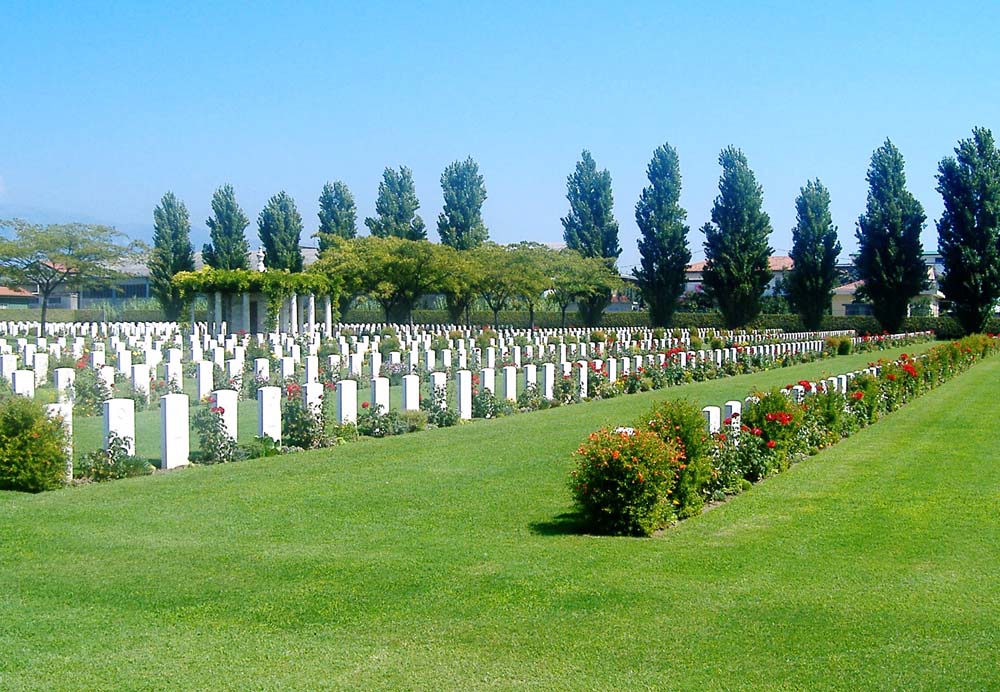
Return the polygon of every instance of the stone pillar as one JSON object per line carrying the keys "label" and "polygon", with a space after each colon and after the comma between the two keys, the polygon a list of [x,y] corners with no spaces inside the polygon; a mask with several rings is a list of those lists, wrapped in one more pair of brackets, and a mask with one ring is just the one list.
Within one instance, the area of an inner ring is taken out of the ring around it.
{"label": "stone pillar", "polygon": [[315,294],[310,293],[307,298],[307,321],[308,333],[311,335],[315,334],[316,320],[316,299]]}
{"label": "stone pillar", "polygon": [[292,334],[298,334],[299,330],[298,295],[293,292],[289,298],[289,309],[290,313],[289,328],[289,332]]}
{"label": "stone pillar", "polygon": [[331,336],[333,331],[332,310],[332,301],[330,296],[326,295],[323,299],[324,321],[324,333],[327,338]]}
{"label": "stone pillar", "polygon": [[513,365],[509,366],[504,366],[502,370],[502,395],[504,399],[512,401],[517,401],[517,368]]}
{"label": "stone pillar", "polygon": [[306,408],[310,410],[317,415],[321,413],[324,388],[319,382],[314,381],[305,383],[302,388],[303,402]]}
{"label": "stone pillar", "polygon": [[356,423],[357,419],[357,381],[350,379],[342,380],[337,383],[337,410],[338,422],[341,424]]}
{"label": "stone pillar", "polygon": [[213,363],[209,361],[200,361],[196,363],[196,393],[199,401],[203,400],[210,395],[214,387],[214,382]]}
{"label": "stone pillar", "polygon": [[231,438],[236,442],[238,433],[238,426],[237,409],[239,396],[237,390],[227,389],[220,389],[212,392],[212,395],[215,399],[215,406],[223,410],[220,414],[226,431]]}
{"label": "stone pillar", "polygon": [[719,407],[715,406],[708,406],[703,407],[702,412],[705,418],[709,434],[714,434],[720,432],[721,422],[721,412]]}
{"label": "stone pillar", "polygon": [[185,394],[166,394],[160,400],[161,424],[161,469],[172,469],[189,464],[190,448],[189,397]]}
{"label": "stone pillar", "polygon": [[104,447],[108,448],[110,438],[112,434],[124,440],[128,455],[135,455],[135,405],[133,399],[109,399],[104,402]]}
{"label": "stone pillar", "polygon": [[250,296],[248,292],[243,292],[241,298],[241,321],[242,329],[248,333],[254,331],[254,326],[250,324]]}
{"label": "stone pillar", "polygon": [[402,410],[409,411],[419,410],[420,390],[419,376],[414,374],[409,374],[402,377]]}
{"label": "stone pillar", "polygon": [[542,365],[542,391],[541,393],[543,397],[550,400],[554,398],[554,387],[556,372],[556,366],[552,363],[546,363]]}
{"label": "stone pillar", "polygon": [[29,370],[15,370],[12,375],[12,384],[14,394],[26,397],[33,400],[35,393],[35,376],[33,371]]}
{"label": "stone pillar", "polygon": [[257,390],[258,414],[258,437],[269,437],[280,445],[281,439],[281,388],[268,386]]}
{"label": "stone pillar", "polygon": [[217,291],[214,294],[213,330],[215,334],[219,333],[221,329],[223,319],[222,308],[222,296],[221,292]]}
{"label": "stone pillar", "polygon": [[389,408],[389,398],[390,386],[389,379],[384,377],[373,377],[371,381],[371,405],[373,409],[381,408],[383,413],[388,412]]}
{"label": "stone pillar", "polygon": [[71,400],[73,395],[73,385],[75,381],[75,370],[72,368],[57,368],[54,372],[54,383],[58,399],[61,402]]}
{"label": "stone pillar", "polygon": [[468,420],[472,418],[472,375],[471,371],[465,370],[459,370],[456,374],[457,381],[456,394],[458,411],[460,419],[464,420]]}

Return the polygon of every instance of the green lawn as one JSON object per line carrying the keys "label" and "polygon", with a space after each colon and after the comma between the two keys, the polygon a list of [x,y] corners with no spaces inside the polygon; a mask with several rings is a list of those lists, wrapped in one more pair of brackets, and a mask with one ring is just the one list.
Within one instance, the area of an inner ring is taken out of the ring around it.
{"label": "green lawn", "polygon": [[627,423],[660,398],[685,395],[710,404],[741,396],[754,384],[780,384],[848,359],[753,375],[281,458],[189,470],[32,496],[0,492],[0,688],[418,688],[529,687],[547,689],[762,687],[979,689],[1000,687],[999,469],[992,416],[1000,358],[994,358],[843,443],[652,540],[596,537],[574,533],[566,481],[572,451],[589,431],[603,424]]}

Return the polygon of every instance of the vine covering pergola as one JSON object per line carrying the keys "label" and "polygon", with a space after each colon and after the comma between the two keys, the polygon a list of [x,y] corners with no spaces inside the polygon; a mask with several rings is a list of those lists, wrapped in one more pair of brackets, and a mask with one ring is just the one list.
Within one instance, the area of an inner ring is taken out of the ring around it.
{"label": "vine covering pergola", "polygon": [[[276,326],[286,326],[294,333],[304,321],[311,329],[315,322],[315,300],[318,295],[324,299],[324,321],[329,331],[332,320],[332,307],[340,293],[341,285],[336,278],[316,272],[291,273],[286,271],[272,270],[259,271],[238,269],[231,270],[207,268],[192,272],[180,272],[173,277],[172,282],[186,299],[193,299],[196,295],[214,296],[214,322],[222,323],[222,304],[224,295],[231,301],[238,294],[242,299],[241,319],[245,330],[254,331],[258,326],[251,324],[252,305],[264,305],[267,311],[263,318],[268,331]],[[301,314],[298,296],[306,296],[305,315]],[[260,323],[260,311],[258,307],[256,323]]]}

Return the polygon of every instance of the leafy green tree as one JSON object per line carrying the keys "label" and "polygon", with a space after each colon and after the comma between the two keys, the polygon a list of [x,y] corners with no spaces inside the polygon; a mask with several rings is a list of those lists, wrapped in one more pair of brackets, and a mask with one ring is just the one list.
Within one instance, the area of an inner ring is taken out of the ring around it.
{"label": "leafy green tree", "polygon": [[544,298],[544,294],[552,288],[553,284],[552,276],[554,264],[558,261],[559,252],[539,242],[524,241],[512,246],[514,270],[518,273],[519,279],[517,299],[529,310],[529,330],[535,327],[535,309]]}
{"label": "leafy green tree", "polygon": [[335,236],[346,239],[354,238],[357,234],[357,217],[355,201],[352,194],[346,184],[340,181],[332,183],[325,183],[319,199],[319,229],[315,235],[319,240],[319,250],[321,254],[331,243],[329,236]]}
{"label": "leafy green tree", "polygon": [[867,179],[869,185],[866,212],[860,216],[856,236],[860,247],[855,259],[860,280],[865,283],[856,293],[872,302],[874,316],[885,331],[897,332],[906,316],[909,303],[928,285],[927,272],[920,235],[926,217],[921,205],[906,188],[903,157],[897,148],[887,139],[884,145],[873,153]]}
{"label": "leafy green tree", "polygon": [[426,239],[426,229],[423,221],[416,212],[420,205],[416,193],[411,170],[402,165],[398,172],[387,167],[383,174],[383,179],[379,186],[376,207],[377,218],[367,217],[365,223],[373,236],[381,238],[396,237],[411,240],[419,240]]}
{"label": "leafy green tree", "polygon": [[128,242],[124,235],[109,226],[77,223],[44,225],[36,225],[20,220],[0,221],[0,229],[12,235],[0,238],[0,284],[10,287],[29,287],[38,293],[41,303],[41,328],[44,333],[49,299],[57,289],[81,290],[111,286],[116,281],[127,276],[121,267],[137,257],[142,245]]}
{"label": "leafy green tree", "polygon": [[[613,200],[611,176],[607,170],[599,171],[590,151],[584,150],[574,172],[567,178],[567,198],[570,204],[570,210],[567,216],[561,219],[564,229],[564,239],[568,248],[578,251],[585,258],[602,258],[610,269],[621,253],[617,223],[613,216]],[[593,294],[580,301],[580,308],[587,324],[595,324],[610,301],[610,291],[607,295]]]}
{"label": "leafy green tree", "polygon": [[[551,285],[548,298],[560,309],[562,327],[566,327],[566,314],[570,305],[575,302],[581,305],[594,296],[607,296],[622,284],[620,278],[615,270],[608,266],[604,259],[595,257],[585,258],[576,251],[567,248],[558,252],[558,260],[550,265],[549,278]],[[586,320],[592,314],[581,311],[589,327],[597,324]]]}
{"label": "leafy green tree", "polygon": [[801,190],[796,200],[797,221],[793,231],[793,245],[790,255],[794,263],[785,283],[785,291],[792,307],[799,314],[806,329],[815,330],[820,328],[823,316],[830,310],[832,293],[837,281],[836,264],[841,248],[830,211],[830,194],[818,179],[809,181]]}
{"label": "leafy green tree", "polygon": [[[384,310],[386,321],[412,321],[412,310],[423,295],[440,291],[452,268],[440,251],[442,247],[425,240],[416,241],[393,237],[382,238],[370,236],[343,242],[355,256],[346,258],[348,264],[357,262],[359,266],[359,282],[363,291],[372,297]],[[334,253],[324,259],[325,267],[334,266],[338,259]]]}
{"label": "leafy green tree", "polygon": [[478,164],[470,157],[463,161],[456,161],[447,166],[441,176],[441,183],[444,201],[443,211],[439,214],[437,227],[442,243],[460,250],[468,250],[479,246],[488,239],[488,231],[483,221],[481,212],[482,206],[487,196],[483,177],[479,172]]}
{"label": "leafy green tree", "polygon": [[327,247],[321,252],[317,261],[308,270],[323,273],[330,279],[337,278],[340,282],[341,290],[338,294],[338,313],[342,316],[346,314],[355,300],[364,293],[366,284],[366,269],[356,238],[346,239],[330,233],[327,237]]}
{"label": "leafy green tree", "polygon": [[211,204],[214,214],[206,222],[209,229],[211,242],[203,247],[202,259],[206,265],[218,269],[249,269],[249,247],[244,232],[249,223],[249,219],[236,201],[233,187],[228,184],[216,189]]}
{"label": "leafy green tree", "polygon": [[509,308],[519,293],[519,279],[513,253],[510,248],[490,242],[482,245],[475,250],[481,272],[478,283],[479,293],[493,314],[494,329],[499,329],[499,312]]}
{"label": "leafy green tree", "polygon": [[773,252],[767,241],[771,231],[769,216],[762,210],[763,194],[743,152],[731,145],[720,153],[719,162],[723,170],[719,184],[720,193],[715,200],[711,215],[713,223],[704,224],[706,264],[703,274],[703,286],[719,307],[726,325],[731,328],[748,324],[760,314],[761,298],[771,278],[768,259]]}
{"label": "leafy green tree", "polygon": [[299,242],[302,230],[302,220],[294,201],[286,192],[282,191],[270,198],[258,218],[259,235],[265,254],[265,266],[271,269],[286,270],[292,272],[300,272],[303,267],[303,258]]}
{"label": "leafy green tree", "polygon": [[689,228],[685,222],[686,212],[680,205],[681,178],[677,153],[668,143],[656,148],[646,171],[651,184],[643,189],[635,210],[636,221],[642,236],[638,241],[642,266],[635,272],[637,281],[650,312],[651,323],[660,327],[669,325],[685,286],[685,271],[692,258],[687,239]]}
{"label": "leafy green tree", "polygon": [[989,129],[974,128],[972,138],[960,141],[953,157],[946,157],[940,162],[937,189],[944,201],[944,211],[938,223],[939,247],[945,266],[945,273],[940,283],[945,296],[951,301],[956,316],[966,333],[983,332],[1000,295],[1000,154]]}
{"label": "leafy green tree", "polygon": [[148,264],[150,274],[151,290],[159,302],[168,320],[173,321],[177,320],[183,310],[185,302],[179,290],[172,283],[173,276],[180,271],[194,271],[194,252],[190,237],[190,221],[186,206],[171,192],[167,192],[154,210],[154,226],[153,247]]}
{"label": "leafy green tree", "polygon": [[450,321],[456,325],[464,319],[466,324],[470,324],[470,308],[478,293],[479,282],[482,273],[477,255],[473,252],[460,251],[442,244],[438,249],[449,268],[440,288],[441,292],[444,296]]}

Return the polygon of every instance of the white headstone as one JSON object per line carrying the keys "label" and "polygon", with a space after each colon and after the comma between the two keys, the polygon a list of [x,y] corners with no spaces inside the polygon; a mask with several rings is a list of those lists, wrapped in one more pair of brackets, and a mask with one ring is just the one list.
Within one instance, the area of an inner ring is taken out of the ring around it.
{"label": "white headstone", "polygon": [[189,400],[188,394],[166,394],[160,398],[161,425],[161,468],[172,469],[189,464],[190,449]]}
{"label": "white headstone", "polygon": [[710,434],[719,433],[721,426],[721,412],[719,407],[715,406],[707,406],[701,409],[706,421],[708,431]]}
{"label": "white headstone", "polygon": [[338,381],[336,386],[337,398],[337,410],[338,422],[341,424],[354,423],[357,421],[357,381],[350,379]]}
{"label": "white headstone", "polygon": [[231,438],[236,442],[238,433],[238,418],[237,413],[239,396],[237,390],[227,389],[220,389],[212,392],[215,402],[215,407],[221,409],[220,415],[226,431]]}
{"label": "white headstone", "polygon": [[460,370],[456,372],[456,401],[460,419],[464,420],[468,420],[472,418],[472,375],[471,371],[465,370]]}
{"label": "white headstone", "polygon": [[402,409],[408,411],[419,410],[420,394],[420,387],[419,376],[414,374],[402,376]]}
{"label": "white headstone", "polygon": [[109,399],[104,402],[104,445],[107,450],[111,434],[115,435],[123,440],[129,455],[135,455],[135,402],[131,399]]}
{"label": "white headstone", "polygon": [[374,377],[371,381],[371,406],[376,409],[380,408],[383,413],[388,412],[389,408],[389,401],[390,383],[388,378],[382,377]]}
{"label": "white headstone", "polygon": [[269,437],[277,443],[281,442],[281,388],[277,387],[268,386],[259,388],[257,392],[258,412],[258,437]]}

